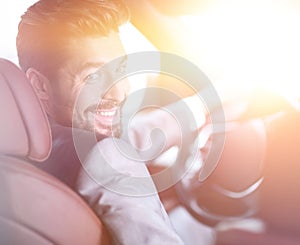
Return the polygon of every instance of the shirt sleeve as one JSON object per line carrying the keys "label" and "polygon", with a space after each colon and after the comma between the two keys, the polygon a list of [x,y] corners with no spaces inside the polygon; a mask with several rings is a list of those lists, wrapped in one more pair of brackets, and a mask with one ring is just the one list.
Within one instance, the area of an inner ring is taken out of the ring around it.
{"label": "shirt sleeve", "polygon": [[130,146],[120,140],[109,138],[98,142],[88,155],[79,174],[78,178],[77,187],[78,191],[93,209],[110,232],[115,244],[128,244],[132,245],[136,244],[155,245],[159,244],[174,245],[183,243],[171,225],[166,212],[159,199],[155,186],[149,173],[144,163],[138,159],[138,155],[132,151]]}

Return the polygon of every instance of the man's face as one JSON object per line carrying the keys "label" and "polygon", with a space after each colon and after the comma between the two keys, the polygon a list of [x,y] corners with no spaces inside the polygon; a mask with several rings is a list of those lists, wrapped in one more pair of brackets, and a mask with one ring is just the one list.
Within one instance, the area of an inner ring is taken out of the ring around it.
{"label": "man's face", "polygon": [[73,126],[90,130],[95,130],[96,133],[106,136],[119,136],[120,132],[120,122],[121,116],[120,109],[121,105],[129,91],[129,84],[127,80],[117,80],[124,71],[126,64],[126,58],[118,33],[112,33],[106,37],[92,37],[76,39],[69,41],[65,46],[66,60],[60,68],[58,72],[57,81],[50,81],[51,90],[49,103],[50,115],[57,123],[67,126]]}

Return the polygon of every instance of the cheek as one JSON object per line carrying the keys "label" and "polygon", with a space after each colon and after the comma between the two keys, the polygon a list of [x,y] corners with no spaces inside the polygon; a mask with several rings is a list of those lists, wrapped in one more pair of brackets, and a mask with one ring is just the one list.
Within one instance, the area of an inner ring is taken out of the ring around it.
{"label": "cheek", "polygon": [[65,108],[66,111],[69,108],[73,108],[75,102],[76,96],[73,95],[70,90],[65,90],[67,91],[61,91],[55,95],[53,99],[55,104],[59,107]]}
{"label": "cheek", "polygon": [[73,108],[77,96],[77,92],[76,90],[75,92],[73,79],[65,75],[66,76],[59,76],[59,77],[56,83],[53,88],[54,100],[54,102],[62,107],[69,108]]}
{"label": "cheek", "polygon": [[55,107],[55,117],[57,121],[66,126],[71,126],[72,122],[73,114],[73,110],[69,107],[67,107],[59,105]]}
{"label": "cheek", "polygon": [[72,122],[74,103],[75,105],[76,96],[75,96],[70,92],[72,91],[59,91],[59,94],[58,92],[53,95],[52,102],[54,114],[57,121],[66,126],[70,126]]}

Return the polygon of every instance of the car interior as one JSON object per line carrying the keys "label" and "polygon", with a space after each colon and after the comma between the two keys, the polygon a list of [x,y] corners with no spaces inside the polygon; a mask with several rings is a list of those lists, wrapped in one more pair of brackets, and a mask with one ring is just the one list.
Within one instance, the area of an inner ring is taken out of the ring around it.
{"label": "car interior", "polygon": [[88,205],[74,192],[59,180],[31,165],[28,160],[33,159],[37,161],[42,161],[49,155],[51,148],[51,132],[48,121],[39,101],[25,75],[15,64],[2,58],[0,62],[1,78],[1,98],[7,102],[2,104],[1,111],[3,118],[1,122],[1,212],[0,230],[1,231],[1,244],[107,244],[102,225]]}
{"label": "car interior", "polygon": [[[223,104],[226,120],[225,132],[211,132],[209,122],[199,130],[199,135],[206,139],[201,149],[203,156],[209,152],[211,139],[225,134],[225,144],[217,166],[204,180],[199,181],[199,165],[174,186],[173,193],[181,206],[185,208],[194,220],[214,231],[214,238],[209,244],[223,245],[228,244],[249,244],[295,245],[300,243],[300,196],[299,192],[300,182],[300,112],[299,87],[295,86],[290,89],[298,93],[286,95],[265,88],[255,90],[246,97],[236,96]],[[0,244],[111,244],[112,240],[103,224],[82,198],[58,179],[30,164],[31,159],[42,163],[49,156],[52,142],[50,126],[46,114],[26,77],[14,60],[0,55],[0,93],[1,100],[0,111],[1,115],[0,130],[1,134],[0,143]],[[188,32],[184,18],[199,15],[205,16],[205,10],[210,9],[209,1],[192,0],[188,1],[127,0],[131,13],[131,25],[157,50],[181,55],[197,63],[199,59],[194,57],[195,52],[202,52],[191,34],[198,31]],[[164,83],[159,76],[149,82],[150,86],[155,82],[166,89],[171,88],[182,97],[190,96],[193,91],[179,83],[174,87],[172,78]],[[166,101],[158,95],[162,106],[175,101]],[[214,6],[223,6],[224,2],[214,0]],[[234,85],[229,85],[230,95],[236,91]],[[186,45],[191,39],[192,45]],[[210,76],[216,78],[219,74]],[[212,113],[219,113],[218,109]],[[159,157],[158,162],[164,160]]]}

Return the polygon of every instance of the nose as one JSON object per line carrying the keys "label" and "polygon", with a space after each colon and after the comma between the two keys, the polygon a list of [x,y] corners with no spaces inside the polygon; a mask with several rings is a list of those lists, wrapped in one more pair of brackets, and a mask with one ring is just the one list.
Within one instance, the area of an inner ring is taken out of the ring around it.
{"label": "nose", "polygon": [[104,99],[108,99],[117,101],[118,102],[122,102],[126,97],[126,95],[128,95],[130,91],[130,84],[127,78],[119,81],[114,84],[113,85],[103,97]]}

